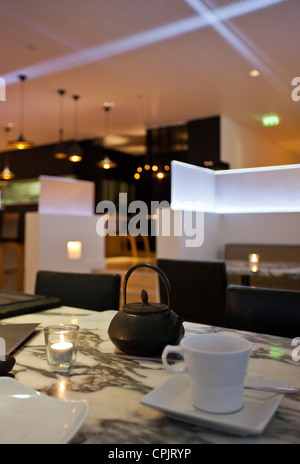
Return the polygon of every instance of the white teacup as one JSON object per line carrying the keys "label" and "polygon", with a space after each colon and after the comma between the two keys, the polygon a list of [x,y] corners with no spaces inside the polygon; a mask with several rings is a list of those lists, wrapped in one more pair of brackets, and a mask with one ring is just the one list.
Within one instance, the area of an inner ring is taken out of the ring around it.
{"label": "white teacup", "polygon": [[[200,334],[198,335],[184,337],[178,346],[167,345],[163,351],[162,356],[162,360],[164,367],[173,373],[188,373],[191,401],[196,408],[206,412],[222,414],[237,412],[243,408],[244,400],[244,379],[252,347],[250,343],[244,339],[234,336],[218,334]],[[183,355],[184,361],[184,368],[174,367],[168,363],[168,356],[170,353]]]}

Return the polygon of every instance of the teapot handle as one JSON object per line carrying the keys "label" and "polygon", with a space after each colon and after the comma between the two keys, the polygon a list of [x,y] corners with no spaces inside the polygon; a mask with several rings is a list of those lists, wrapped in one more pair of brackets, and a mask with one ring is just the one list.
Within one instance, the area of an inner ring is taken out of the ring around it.
{"label": "teapot handle", "polygon": [[149,268],[153,270],[157,273],[158,273],[164,284],[167,292],[168,300],[168,311],[170,314],[170,304],[171,288],[170,283],[164,272],[156,266],[149,264],[145,263],[141,263],[134,266],[129,270],[125,276],[124,281],[123,287],[124,297],[124,306],[126,303],[126,291],[127,283],[128,279],[132,272],[138,268],[144,267]]}

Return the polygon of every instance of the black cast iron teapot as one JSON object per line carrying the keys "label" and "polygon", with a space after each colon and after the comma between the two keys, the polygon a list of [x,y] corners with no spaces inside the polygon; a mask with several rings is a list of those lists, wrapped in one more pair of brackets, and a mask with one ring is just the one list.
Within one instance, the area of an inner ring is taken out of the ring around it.
{"label": "black cast iron teapot", "polygon": [[[170,301],[171,289],[170,284],[165,274],[157,267],[150,264],[137,264],[128,271],[124,279],[123,291],[124,293],[124,304],[122,308],[114,317],[111,322],[108,330],[108,334],[113,344],[122,351],[132,355],[145,356],[154,356],[161,355],[163,348],[168,344],[177,345],[180,341],[184,334],[183,321],[175,312],[170,309]],[[148,302],[148,295],[145,289],[141,293],[142,302],[126,304],[126,290],[128,278],[134,270],[142,267],[150,268],[158,273],[164,284],[167,291],[168,299],[168,305]]]}

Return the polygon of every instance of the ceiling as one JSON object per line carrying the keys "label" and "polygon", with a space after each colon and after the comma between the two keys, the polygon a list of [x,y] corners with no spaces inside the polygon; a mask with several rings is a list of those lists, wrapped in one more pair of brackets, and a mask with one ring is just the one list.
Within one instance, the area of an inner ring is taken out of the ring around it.
{"label": "ceiling", "polygon": [[[71,140],[74,136],[74,94],[80,95],[77,105],[78,117],[77,135],[79,139],[105,136],[104,102],[114,102],[116,106],[110,111],[109,134],[119,136],[114,146],[134,154],[144,151],[144,136],[146,128],[172,125],[216,115],[224,115],[246,128],[271,140],[289,152],[300,156],[300,103],[292,100],[292,78],[299,76],[300,0],[56,0],[1,0],[1,22],[0,35],[1,51],[0,74],[5,80],[6,100],[0,102],[0,124],[3,128],[3,136],[0,135],[0,151],[7,150],[7,139],[17,138],[20,130],[20,74],[25,74],[24,136],[39,145],[57,143],[59,124],[59,102],[58,89],[65,89],[64,104],[64,139]],[[262,116],[269,113],[278,113],[281,123],[278,127],[264,128],[261,122]],[[251,69],[260,70],[260,77],[248,77]],[[8,135],[4,129],[11,123],[15,124]]]}

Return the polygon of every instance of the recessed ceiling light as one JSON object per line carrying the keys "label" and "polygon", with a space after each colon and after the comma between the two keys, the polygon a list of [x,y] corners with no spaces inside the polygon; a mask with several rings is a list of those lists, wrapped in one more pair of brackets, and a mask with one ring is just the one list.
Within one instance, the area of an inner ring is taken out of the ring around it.
{"label": "recessed ceiling light", "polygon": [[256,77],[260,76],[260,72],[256,69],[252,69],[249,73],[249,76],[252,77]]}
{"label": "recessed ceiling light", "polygon": [[104,101],[103,106],[105,110],[109,110],[109,109],[114,107],[115,105],[115,103],[113,102],[107,102],[109,101],[105,102]]}

